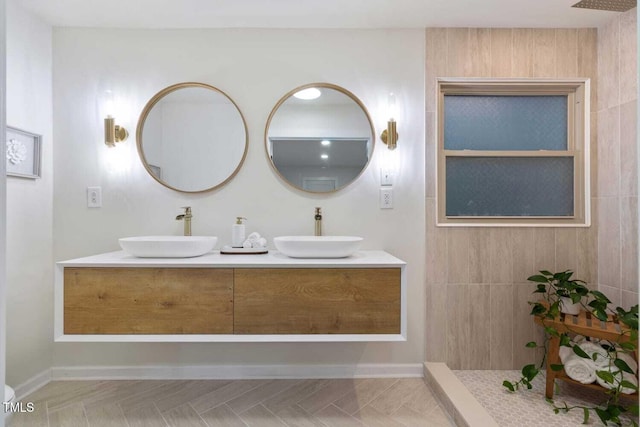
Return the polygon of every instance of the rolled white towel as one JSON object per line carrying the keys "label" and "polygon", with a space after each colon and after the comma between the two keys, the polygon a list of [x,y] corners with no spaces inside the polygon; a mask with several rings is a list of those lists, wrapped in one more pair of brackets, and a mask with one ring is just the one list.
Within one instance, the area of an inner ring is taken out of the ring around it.
{"label": "rolled white towel", "polygon": [[247,237],[247,241],[248,240],[252,242],[258,241],[261,237],[259,233],[255,232],[251,232]]}
{"label": "rolled white towel", "polygon": [[581,335],[576,335],[571,341],[571,346],[560,346],[559,353],[561,361],[564,363],[567,358],[575,355],[573,348],[574,345],[577,345],[585,341],[587,339]]}
{"label": "rolled white towel", "polygon": [[559,355],[562,362],[564,364],[567,359],[575,354],[573,351],[572,347],[562,346],[561,346],[559,350]]}
{"label": "rolled white towel", "polygon": [[[615,388],[621,383],[621,379],[629,382],[637,386],[639,381],[635,375],[624,372],[622,372],[622,379],[620,373],[621,371],[614,367],[616,369],[597,369],[603,371],[607,371],[611,372],[614,376],[614,384],[608,383],[597,375],[596,376],[597,383],[603,387],[609,389]],[[622,387],[621,392],[625,394],[631,394],[635,392],[635,390],[627,387]]]}
{"label": "rolled white towel", "polygon": [[[598,344],[588,341],[584,341],[579,344],[579,346],[594,362],[597,368],[608,368],[610,361],[610,357],[608,352],[603,347]],[[594,354],[596,355],[594,361]]]}
{"label": "rolled white towel", "polygon": [[586,340],[586,337],[581,335],[577,335],[571,340],[574,344],[578,344]]}
{"label": "rolled white towel", "polygon": [[265,248],[267,242],[260,234],[256,232],[251,232],[253,233],[249,234],[247,238],[243,244],[243,247],[248,248]]}
{"label": "rolled white towel", "polygon": [[266,243],[267,243],[266,239],[260,237],[260,238],[256,239],[252,239],[248,238],[243,242],[243,248],[248,248],[261,249],[266,247]]}
{"label": "rolled white towel", "polygon": [[589,384],[595,382],[597,378],[596,373],[596,366],[592,360],[586,359],[574,354],[570,356],[563,362],[565,373],[571,378],[583,384]]}

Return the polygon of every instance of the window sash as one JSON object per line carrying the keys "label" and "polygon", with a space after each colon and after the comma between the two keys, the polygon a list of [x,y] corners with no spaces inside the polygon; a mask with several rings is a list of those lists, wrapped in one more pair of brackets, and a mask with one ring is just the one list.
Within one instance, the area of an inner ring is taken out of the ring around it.
{"label": "window sash", "polygon": [[[437,157],[436,190],[437,225],[486,226],[504,225],[549,226],[589,226],[588,181],[588,167],[584,151],[587,144],[584,126],[587,102],[584,102],[586,95],[586,81],[533,81],[529,82],[489,81],[484,80],[472,81],[438,81],[437,120]],[[446,158],[457,157],[574,157],[573,204],[573,216],[446,216]],[[495,150],[444,150],[444,99],[446,95],[529,96],[539,96],[558,95],[567,96],[567,150],[515,150],[511,151]]]}
{"label": "window sash", "polygon": [[[446,215],[446,218],[453,219],[457,218],[474,219],[501,218],[526,219],[525,220],[542,218],[565,219],[565,218],[572,219],[576,218],[576,177],[575,170],[577,162],[576,156],[569,155],[533,156],[490,156],[448,156],[445,160],[445,168],[444,172],[446,177],[446,159],[455,158],[467,158],[496,159],[508,157],[510,158],[525,159],[536,159],[547,158],[551,159],[564,158],[568,158],[572,159],[573,177],[572,193],[573,199],[572,209],[573,215],[568,215],[500,215]],[[445,211],[447,207],[445,199],[444,203]],[[446,186],[445,188],[445,196],[446,194]]]}

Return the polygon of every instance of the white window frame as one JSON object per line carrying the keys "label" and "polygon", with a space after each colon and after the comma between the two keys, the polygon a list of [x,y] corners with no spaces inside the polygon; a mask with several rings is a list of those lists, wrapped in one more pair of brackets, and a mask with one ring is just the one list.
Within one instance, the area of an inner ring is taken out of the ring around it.
{"label": "white window frame", "polygon": [[[461,78],[437,78],[436,145],[436,226],[456,226],[473,227],[477,226],[536,227],[589,227],[591,222],[590,213],[590,80],[586,78],[566,79],[483,79]],[[574,216],[446,216],[446,157],[560,157],[569,156],[574,158]],[[444,98],[446,94],[475,95],[567,95],[568,129],[567,150],[553,151],[542,150],[532,151],[516,150],[512,151],[444,150]]]}

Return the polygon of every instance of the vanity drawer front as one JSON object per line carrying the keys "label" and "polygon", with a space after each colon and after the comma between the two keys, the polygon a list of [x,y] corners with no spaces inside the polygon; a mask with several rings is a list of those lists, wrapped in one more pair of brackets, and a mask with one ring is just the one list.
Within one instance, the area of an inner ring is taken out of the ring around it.
{"label": "vanity drawer front", "polygon": [[236,269],[234,280],[234,334],[400,334],[401,277],[400,268],[356,269]]}
{"label": "vanity drawer front", "polygon": [[233,269],[182,268],[64,268],[64,334],[230,334],[233,330]]}

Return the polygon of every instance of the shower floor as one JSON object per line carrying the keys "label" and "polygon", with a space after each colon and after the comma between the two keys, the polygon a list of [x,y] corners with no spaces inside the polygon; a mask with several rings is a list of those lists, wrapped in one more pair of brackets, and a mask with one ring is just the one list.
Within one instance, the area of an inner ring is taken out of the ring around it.
{"label": "shower floor", "polygon": [[[502,385],[503,380],[517,381],[520,377],[520,372],[516,370],[453,370],[455,375],[474,396],[500,426],[537,427],[550,427],[581,426],[583,419],[583,410],[577,409],[565,414],[555,414],[550,404],[545,401],[544,393],[545,387],[545,377],[542,372],[532,383],[533,388],[529,390],[520,390],[514,393],[509,393]],[[557,406],[561,406],[565,402],[570,406],[577,405],[594,406],[603,401],[605,395],[600,392],[575,386],[561,381],[557,381],[559,389],[553,396]],[[592,412],[590,418],[589,425],[598,426],[603,425],[596,414]],[[626,418],[624,425],[629,425],[632,419]]]}

